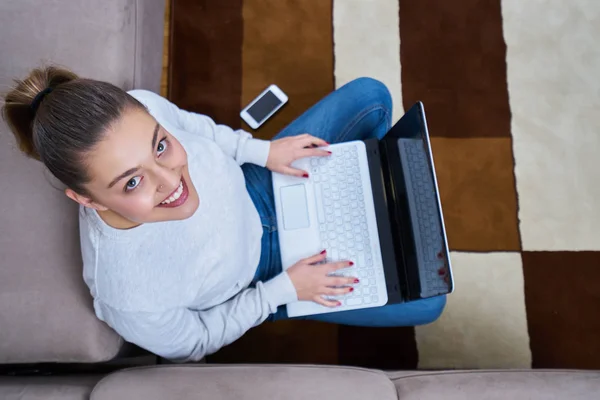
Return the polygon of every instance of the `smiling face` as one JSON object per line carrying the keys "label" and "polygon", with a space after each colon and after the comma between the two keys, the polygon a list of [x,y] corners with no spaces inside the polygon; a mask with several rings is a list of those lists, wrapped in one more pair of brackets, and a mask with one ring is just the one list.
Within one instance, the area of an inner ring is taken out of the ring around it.
{"label": "smiling face", "polygon": [[105,136],[84,159],[91,181],[84,185],[90,196],[86,197],[67,191],[67,195],[82,204],[95,209],[106,223],[118,229],[127,229],[143,223],[185,219],[193,215],[199,205],[199,197],[189,175],[186,152],[178,140],[157,123],[144,109],[126,109],[119,120],[107,131]]}

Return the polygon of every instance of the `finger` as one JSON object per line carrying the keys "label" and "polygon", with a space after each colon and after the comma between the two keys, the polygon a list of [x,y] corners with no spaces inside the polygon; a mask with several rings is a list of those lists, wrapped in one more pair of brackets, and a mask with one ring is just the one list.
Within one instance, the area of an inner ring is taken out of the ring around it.
{"label": "finger", "polygon": [[308,178],[309,174],[305,171],[290,167],[286,166],[282,168],[281,173],[288,175],[299,177]]}
{"label": "finger", "polygon": [[308,264],[314,264],[322,261],[326,258],[327,254],[325,249],[319,253],[317,254],[304,259],[302,261]]}
{"label": "finger", "polygon": [[315,302],[324,306],[332,308],[341,306],[341,302],[340,302],[336,300],[327,300],[320,296],[316,296],[318,297],[314,298],[314,302]]}
{"label": "finger", "polygon": [[308,149],[302,150],[299,154],[298,158],[311,157],[324,157],[329,156],[333,153],[331,152],[332,151],[315,148],[316,149]]}
{"label": "finger", "polygon": [[331,296],[338,296],[345,295],[355,290],[354,289],[353,287],[344,287],[342,288],[329,288],[325,291],[324,295]]}
{"label": "finger", "polygon": [[329,271],[327,272],[332,272],[340,269],[347,268],[354,265],[355,264],[351,261],[340,261],[338,262],[328,263],[323,266]]}
{"label": "finger", "polygon": [[359,279],[355,277],[341,277],[331,276],[326,279],[326,286],[331,287],[339,287],[349,285],[353,285],[359,283]]}
{"label": "finger", "polygon": [[322,139],[311,135],[305,134],[307,135],[301,135],[298,137],[301,142],[302,146],[311,146],[315,143],[317,146],[324,147],[329,146],[329,143]]}

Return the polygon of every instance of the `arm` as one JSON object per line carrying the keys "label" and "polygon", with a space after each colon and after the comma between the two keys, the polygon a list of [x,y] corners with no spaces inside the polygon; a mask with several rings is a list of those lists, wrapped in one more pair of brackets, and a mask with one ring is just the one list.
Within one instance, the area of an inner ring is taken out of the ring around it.
{"label": "arm", "polygon": [[101,305],[102,318],[126,340],[162,357],[183,362],[201,360],[206,354],[211,354],[241,337],[246,331],[262,322],[281,305],[297,300],[296,292],[288,274],[284,272],[266,283],[258,282],[256,288],[246,289],[227,302],[207,310],[199,311],[182,308],[153,313],[147,312],[127,312],[119,311],[105,305]]}
{"label": "arm", "polygon": [[181,130],[200,135],[215,142],[225,153],[235,159],[241,165],[248,162],[262,166],[266,166],[271,142],[253,138],[251,134],[242,130],[234,130],[227,126],[217,124],[207,116],[183,110],[164,98],[152,92],[143,90],[133,90],[128,93],[144,104],[153,116],[161,116]]}

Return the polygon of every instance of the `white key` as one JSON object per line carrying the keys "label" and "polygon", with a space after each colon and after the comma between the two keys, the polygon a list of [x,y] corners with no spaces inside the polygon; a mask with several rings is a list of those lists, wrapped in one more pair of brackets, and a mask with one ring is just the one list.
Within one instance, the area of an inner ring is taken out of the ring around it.
{"label": "white key", "polygon": [[379,299],[378,300],[378,296],[375,295],[371,297],[371,299],[373,303],[377,303]]}
{"label": "white key", "polygon": [[365,304],[370,304],[371,302],[371,298],[370,296],[367,296],[363,297],[363,300]]}
{"label": "white key", "polygon": [[339,253],[337,249],[331,249],[328,253],[330,257],[328,258],[333,262],[339,261]]}
{"label": "white key", "polygon": [[354,306],[362,304],[362,298],[358,297],[354,298],[351,298],[347,299],[345,303],[346,303],[347,306]]}
{"label": "white key", "polygon": [[317,214],[319,223],[321,223],[325,222],[325,216],[322,199],[322,189],[320,184],[316,184],[314,185],[315,189],[315,194],[317,199],[316,204],[317,202]]}

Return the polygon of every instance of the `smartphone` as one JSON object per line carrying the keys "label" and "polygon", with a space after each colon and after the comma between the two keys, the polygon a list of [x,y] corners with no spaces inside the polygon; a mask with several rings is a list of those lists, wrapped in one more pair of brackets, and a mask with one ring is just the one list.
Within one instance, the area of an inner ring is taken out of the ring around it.
{"label": "smartphone", "polygon": [[288,97],[280,88],[273,84],[266,89],[241,111],[240,116],[252,129],[256,129],[262,125],[265,121],[287,103]]}

